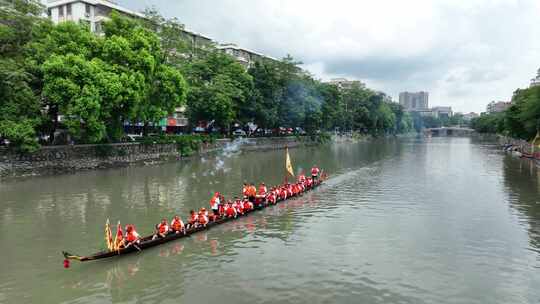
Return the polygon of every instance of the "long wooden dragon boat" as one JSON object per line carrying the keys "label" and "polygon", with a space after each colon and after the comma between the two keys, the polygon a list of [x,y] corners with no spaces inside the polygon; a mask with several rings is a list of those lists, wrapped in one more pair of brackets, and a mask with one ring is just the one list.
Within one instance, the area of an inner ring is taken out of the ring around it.
{"label": "long wooden dragon boat", "polygon": [[[256,208],[242,215],[235,218],[227,218],[223,217],[214,221],[209,222],[206,226],[201,226],[188,229],[183,233],[169,233],[166,237],[162,238],[153,239],[154,234],[141,238],[140,244],[137,245],[138,248],[131,246],[117,250],[108,251],[110,250],[103,251],[87,256],[80,256],[71,254],[65,251],[61,251],[66,260],[74,260],[82,262],[91,261],[125,255],[130,253],[137,252],[169,242],[187,237],[195,233],[211,229],[211,228],[222,224],[248,215],[251,213],[276,205],[281,202],[291,199],[298,196],[292,196],[282,200],[278,199],[276,204],[272,204],[264,205],[258,208]],[[313,186],[302,193],[306,193],[316,188],[322,184],[323,180],[319,180],[313,184]]]}

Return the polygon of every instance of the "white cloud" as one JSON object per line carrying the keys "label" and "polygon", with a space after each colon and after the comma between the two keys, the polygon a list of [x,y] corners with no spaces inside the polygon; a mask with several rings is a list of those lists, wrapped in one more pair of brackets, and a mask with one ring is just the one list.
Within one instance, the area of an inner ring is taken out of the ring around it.
{"label": "white cloud", "polygon": [[179,18],[189,28],[212,37],[221,42],[232,42],[277,57],[282,57],[289,53],[305,63],[305,67],[322,79],[338,76],[362,79],[371,86],[397,97],[398,93],[405,90],[426,90],[430,92],[430,104],[435,105],[450,105],[459,111],[482,111],[490,100],[509,99],[516,88],[526,86],[540,63],[540,32],[537,21],[540,16],[540,2],[536,0],[411,0],[407,1],[389,0],[336,0],[332,1],[284,0],[183,0],[154,0],[134,1],[122,0],[121,4],[138,10],[153,5],[166,16]]}

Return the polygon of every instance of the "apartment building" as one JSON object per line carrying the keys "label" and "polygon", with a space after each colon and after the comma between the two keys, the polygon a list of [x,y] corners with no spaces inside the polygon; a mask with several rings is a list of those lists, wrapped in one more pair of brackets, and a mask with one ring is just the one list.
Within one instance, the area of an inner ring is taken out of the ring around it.
{"label": "apartment building", "polygon": [[417,111],[429,109],[429,92],[420,91],[415,93],[409,92],[401,92],[399,95],[399,103],[403,106],[406,111]]}

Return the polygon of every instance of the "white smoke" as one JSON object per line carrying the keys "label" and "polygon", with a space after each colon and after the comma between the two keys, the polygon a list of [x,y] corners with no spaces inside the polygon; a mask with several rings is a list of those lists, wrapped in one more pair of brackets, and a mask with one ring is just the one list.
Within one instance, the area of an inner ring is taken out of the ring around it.
{"label": "white smoke", "polygon": [[236,138],[235,140],[226,144],[221,154],[222,157],[228,158],[235,154],[235,153],[239,152],[242,145],[249,143],[249,140],[246,138]]}

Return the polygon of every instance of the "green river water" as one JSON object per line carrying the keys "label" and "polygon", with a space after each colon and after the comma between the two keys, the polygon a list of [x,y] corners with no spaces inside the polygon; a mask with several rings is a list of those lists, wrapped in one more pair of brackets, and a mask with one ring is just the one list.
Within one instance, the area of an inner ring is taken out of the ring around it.
{"label": "green river water", "polygon": [[309,169],[315,163],[331,175],[327,183],[311,193],[191,237],[124,257],[86,263],[72,262],[70,269],[63,269],[61,251],[67,250],[84,256],[104,247],[103,228],[106,219],[136,224],[141,234],[148,234],[162,217],[180,213],[185,219],[190,209],[206,206],[212,191],[220,191],[228,197],[239,194],[243,180],[273,184],[283,181],[284,151],[228,153],[174,163],[85,172],[79,174],[0,181],[0,303],[310,303],[540,303],[540,182],[538,169],[531,162],[506,155],[492,142],[473,138],[441,138],[388,139],[354,144],[336,144],[323,147],[290,149],[295,170]]}

